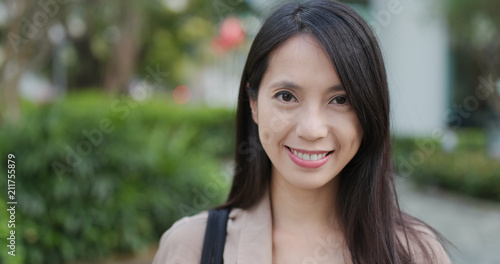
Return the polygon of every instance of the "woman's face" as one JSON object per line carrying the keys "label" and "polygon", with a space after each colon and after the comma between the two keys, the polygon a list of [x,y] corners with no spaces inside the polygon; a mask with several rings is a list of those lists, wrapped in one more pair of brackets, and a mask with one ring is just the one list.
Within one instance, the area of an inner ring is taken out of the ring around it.
{"label": "woman's face", "polygon": [[291,38],[271,53],[268,68],[260,84],[257,100],[251,100],[251,107],[254,121],[258,124],[260,140],[273,165],[273,178],[287,183],[302,189],[316,189],[324,186],[332,180],[348,163],[354,156],[359,148],[363,134],[362,128],[337,75],[327,55],[313,37],[303,34]]}

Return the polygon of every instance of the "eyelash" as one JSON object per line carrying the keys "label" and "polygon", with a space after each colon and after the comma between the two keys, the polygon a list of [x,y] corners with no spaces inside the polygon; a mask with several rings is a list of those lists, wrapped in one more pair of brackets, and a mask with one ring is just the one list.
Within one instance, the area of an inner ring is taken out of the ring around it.
{"label": "eyelash", "polygon": [[[287,91],[278,91],[274,96],[274,98],[276,98],[282,102],[287,103],[292,102],[291,100],[294,100],[297,101],[296,97],[291,93]],[[339,99],[340,98],[345,98],[346,102],[342,104],[336,104],[342,106],[347,105],[351,102],[350,101],[347,95],[338,95],[331,100],[330,103],[335,101]],[[283,95],[289,95],[292,97],[291,99],[290,101],[286,101],[283,99]]]}

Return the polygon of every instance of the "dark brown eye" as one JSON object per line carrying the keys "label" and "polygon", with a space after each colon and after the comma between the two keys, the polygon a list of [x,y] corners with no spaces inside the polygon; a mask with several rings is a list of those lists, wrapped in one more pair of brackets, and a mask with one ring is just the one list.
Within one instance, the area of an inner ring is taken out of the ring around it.
{"label": "dark brown eye", "polygon": [[282,99],[287,102],[291,101],[292,100],[292,96],[289,94],[282,94]]}
{"label": "dark brown eye", "polygon": [[274,96],[284,102],[291,102],[295,100],[295,98],[291,93],[285,91],[279,92]]}
{"label": "dark brown eye", "polygon": [[349,100],[347,96],[339,96],[333,99],[334,104],[335,103],[341,105],[348,104],[349,102]]}

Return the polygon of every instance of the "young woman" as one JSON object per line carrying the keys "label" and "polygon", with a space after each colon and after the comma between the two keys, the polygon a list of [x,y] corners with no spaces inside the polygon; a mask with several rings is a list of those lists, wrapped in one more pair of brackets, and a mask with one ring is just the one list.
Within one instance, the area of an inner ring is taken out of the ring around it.
{"label": "young woman", "polygon": [[[426,263],[446,263],[450,262],[433,229],[420,221],[400,211],[395,190],[391,159],[388,88],[383,60],[376,40],[371,30],[356,12],[344,4],[324,0],[289,3],[282,6],[266,20],[251,47],[241,80],[237,113],[237,137],[236,170],[228,201],[220,208],[230,208],[224,252],[224,263]],[[200,263],[201,253],[207,220],[207,212],[179,220],[163,235],[154,263]]]}

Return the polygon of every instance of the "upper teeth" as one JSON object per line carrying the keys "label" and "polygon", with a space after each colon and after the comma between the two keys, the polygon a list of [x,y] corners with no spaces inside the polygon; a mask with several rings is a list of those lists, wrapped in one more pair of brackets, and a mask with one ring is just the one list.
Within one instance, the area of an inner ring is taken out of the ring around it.
{"label": "upper teeth", "polygon": [[321,159],[325,157],[328,153],[329,152],[327,152],[320,154],[314,154],[308,155],[310,154],[304,154],[300,152],[295,151],[297,150],[292,150],[293,154],[304,160],[309,161],[316,161]]}

